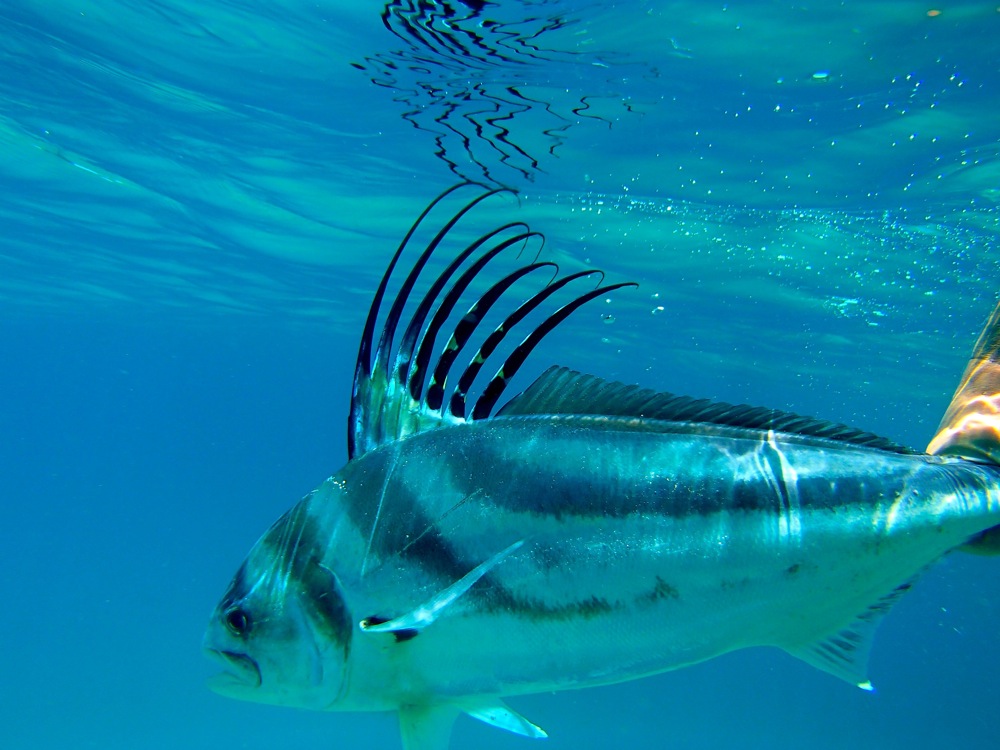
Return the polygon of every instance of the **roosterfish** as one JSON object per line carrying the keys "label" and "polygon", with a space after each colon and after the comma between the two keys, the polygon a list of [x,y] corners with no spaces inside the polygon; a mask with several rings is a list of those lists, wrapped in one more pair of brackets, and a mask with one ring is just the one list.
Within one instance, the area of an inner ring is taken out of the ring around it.
{"label": "roosterfish", "polygon": [[[325,711],[395,711],[405,750],[444,750],[459,714],[531,738],[546,737],[544,730],[506,705],[505,697],[618,683],[692,665],[744,647],[773,645],[852,685],[871,690],[866,663],[877,624],[921,572],[951,550],[1000,553],[1000,305],[989,319],[948,410],[925,452],[914,450],[856,428],[778,410],[679,396],[553,366],[498,408],[508,384],[543,338],[580,307],[632,283],[605,284],[601,271],[585,270],[563,275],[551,260],[520,261],[521,249],[542,239],[523,222],[512,221],[467,241],[457,228],[478,205],[505,190],[464,182],[439,195],[421,214],[397,248],[377,289],[361,335],[349,411],[347,463],[273,524],[251,549],[210,618],[203,646],[224,668],[210,686],[233,698]],[[391,299],[387,290],[404,254],[416,258]],[[489,276],[497,258],[518,251],[514,270]],[[446,253],[442,271],[428,272],[431,255]],[[426,228],[443,211],[445,220]]]}

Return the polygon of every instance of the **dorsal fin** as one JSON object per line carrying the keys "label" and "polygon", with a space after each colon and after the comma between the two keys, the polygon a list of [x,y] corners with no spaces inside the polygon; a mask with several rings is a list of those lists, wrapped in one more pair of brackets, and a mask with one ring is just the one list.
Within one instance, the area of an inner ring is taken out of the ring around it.
{"label": "dorsal fin", "polygon": [[740,405],[676,395],[603,379],[561,367],[551,367],[522,393],[515,397],[497,412],[498,416],[538,414],[570,414],[635,417],[675,422],[706,423],[819,437],[900,453],[914,453],[910,449],[873,434],[843,425],[774,409]]}
{"label": "dorsal fin", "polygon": [[[359,347],[348,427],[349,457],[354,457],[383,444],[423,430],[489,416],[507,384],[536,345],[574,311],[592,299],[633,283],[603,284],[575,296],[535,326],[521,325],[528,315],[541,307],[553,294],[574,283],[595,277],[603,280],[603,272],[591,270],[560,277],[558,266],[550,262],[530,262],[503,277],[473,301],[467,312],[447,330],[448,323],[471,284],[497,256],[510,247],[522,248],[534,239],[543,243],[543,236],[517,221],[486,232],[458,252],[428,287],[407,321],[403,319],[407,302],[432,254],[448,240],[453,229],[475,206],[494,195],[515,192],[506,188],[492,189],[476,183],[462,183],[443,192],[421,213],[394,253],[373,298]],[[375,348],[376,326],[392,273],[422,223],[434,209],[456,191],[476,188],[479,192],[450,216],[419,254],[392,301]],[[461,371],[452,394],[448,396],[450,374],[455,362],[489,311],[501,302],[513,309],[482,343]],[[492,356],[501,363],[485,387],[469,416],[466,401],[470,388]],[[540,279],[540,288],[521,302],[508,292],[518,281]],[[504,353],[500,348],[512,330],[524,331],[522,340]],[[433,354],[439,334],[449,337],[435,362]],[[466,262],[469,267],[453,279]]]}

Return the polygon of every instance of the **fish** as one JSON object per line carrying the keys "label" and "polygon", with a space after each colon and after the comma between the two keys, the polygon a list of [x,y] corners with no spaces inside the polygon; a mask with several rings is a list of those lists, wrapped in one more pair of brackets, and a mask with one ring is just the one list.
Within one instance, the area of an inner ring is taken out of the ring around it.
{"label": "fish", "polygon": [[[508,706],[507,697],[624,682],[688,666],[743,648],[772,645],[864,691],[872,689],[867,664],[876,626],[921,573],[950,551],[1000,554],[1000,305],[992,312],[937,432],[922,452],[859,429],[784,411],[674,395],[553,365],[499,408],[507,387],[543,339],[583,305],[634,284],[606,283],[600,270],[562,273],[554,262],[521,256],[543,237],[516,219],[477,236],[462,229],[480,204],[510,190],[462,182],[436,197],[411,226],[388,263],[362,330],[350,403],[347,464],[286,512],[252,547],[211,616],[202,646],[224,669],[209,685],[234,698],[315,710],[396,712],[405,750],[445,750],[456,718],[465,715],[528,738],[545,738],[546,731]],[[516,254],[513,271],[495,274],[496,258]],[[443,270],[429,273],[431,255],[444,252]],[[395,274],[404,255],[417,255],[408,273]]]}

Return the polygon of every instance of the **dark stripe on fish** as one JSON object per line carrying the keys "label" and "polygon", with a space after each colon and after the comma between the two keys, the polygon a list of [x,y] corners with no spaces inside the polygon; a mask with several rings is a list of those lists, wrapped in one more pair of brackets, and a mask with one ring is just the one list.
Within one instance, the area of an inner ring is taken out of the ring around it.
{"label": "dark stripe on fish", "polygon": [[353,626],[353,621],[341,588],[334,574],[317,560],[306,568],[302,581],[310,595],[304,599],[309,608],[314,621],[321,626],[321,630],[334,642],[342,644],[345,659],[349,656]]}
{"label": "dark stripe on fish", "polygon": [[[439,526],[449,513],[464,502],[465,497],[441,512],[431,515],[421,501],[420,487],[412,488],[393,468],[394,453],[377,451],[366,455],[364,467],[350,477],[356,491],[343,495],[347,516],[363,538],[370,540],[368,557],[383,563],[392,558],[399,558],[418,565],[438,579],[446,586],[460,579],[483,560],[465,560],[448,542]],[[365,574],[375,569],[370,565]]]}
{"label": "dark stripe on fish", "polygon": [[[731,475],[732,457],[708,461],[701,467],[660,465],[656,475],[643,478],[626,476],[623,470],[610,470],[597,459],[585,466],[563,467],[556,457],[537,454],[534,461],[516,463],[503,445],[471,441],[462,460],[495,467],[495,471],[477,473],[465,492],[478,491],[478,501],[504,511],[549,516],[558,520],[568,518],[623,518],[636,514],[654,514],[676,520],[725,512],[761,512],[785,516],[793,509],[789,493],[794,485],[799,511],[830,510],[856,504],[869,505],[877,495],[901,489],[913,475],[915,466],[886,466],[882,475],[863,475],[786,477],[774,448],[766,447],[757,471],[743,482]],[[760,442],[741,450],[747,458],[762,447]],[[614,445],[608,445],[606,462],[617,461]],[[650,466],[635,469],[652,471]]]}
{"label": "dark stripe on fish", "polygon": [[334,573],[321,563],[328,542],[321,534],[321,526],[309,512],[309,502],[301,502],[292,508],[272,529],[273,539],[269,535],[265,542],[271,549],[276,561],[275,575],[286,576],[298,583],[308,595],[302,597],[302,601],[318,630],[332,641],[342,645],[346,658],[350,649],[353,621],[340,586]]}
{"label": "dark stripe on fish", "polygon": [[[578,618],[588,620],[620,611],[628,607],[624,602],[595,595],[579,599],[554,603],[549,603],[537,597],[517,595],[502,587],[498,586],[491,591],[483,594],[482,600],[488,609],[495,612],[502,612],[518,616],[524,616],[532,620],[553,621],[562,621]],[[655,584],[647,591],[633,597],[634,606],[644,608],[662,601],[674,601],[680,599],[680,591],[658,575]]]}
{"label": "dark stripe on fish", "polygon": [[246,578],[247,570],[247,563],[245,560],[237,571],[229,585],[223,597],[219,606],[220,611],[226,612],[231,608],[246,595],[248,591]]}

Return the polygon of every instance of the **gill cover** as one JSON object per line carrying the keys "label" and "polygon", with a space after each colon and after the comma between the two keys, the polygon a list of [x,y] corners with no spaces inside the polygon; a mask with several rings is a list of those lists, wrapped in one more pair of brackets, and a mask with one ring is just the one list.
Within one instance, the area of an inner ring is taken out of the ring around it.
{"label": "gill cover", "polygon": [[212,681],[211,686],[224,695],[257,702],[320,709],[330,708],[344,689],[353,626],[345,598],[335,575],[321,562],[325,543],[318,524],[309,512],[310,497],[302,501],[275,523],[254,546],[213,614],[204,642],[205,648],[225,665],[226,672]]}

